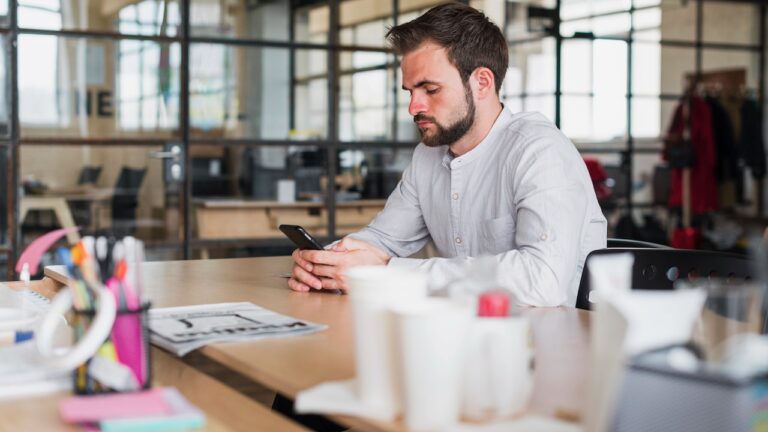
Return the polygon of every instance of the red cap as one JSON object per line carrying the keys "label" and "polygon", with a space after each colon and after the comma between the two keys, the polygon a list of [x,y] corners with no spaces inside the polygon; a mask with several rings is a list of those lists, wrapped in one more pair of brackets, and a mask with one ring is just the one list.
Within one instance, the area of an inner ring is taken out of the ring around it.
{"label": "red cap", "polygon": [[481,294],[478,301],[478,316],[483,317],[504,317],[508,315],[509,307],[509,297],[504,291],[491,291]]}

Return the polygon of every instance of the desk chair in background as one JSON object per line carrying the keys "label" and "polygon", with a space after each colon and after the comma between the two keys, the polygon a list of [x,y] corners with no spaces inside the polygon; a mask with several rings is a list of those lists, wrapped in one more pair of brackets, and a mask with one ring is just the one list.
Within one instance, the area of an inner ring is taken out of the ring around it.
{"label": "desk chair in background", "polygon": [[119,174],[112,199],[112,230],[116,236],[123,236],[133,234],[136,228],[138,202],[138,195],[146,173],[146,168],[131,168],[123,166]]}
{"label": "desk chair in background", "polygon": [[95,185],[98,181],[99,178],[102,171],[102,166],[91,166],[87,165],[82,167],[78,178],[77,185]]}
{"label": "desk chair in background", "polygon": [[697,250],[674,249],[665,247],[657,248],[627,247],[611,247],[592,251],[586,259],[577,295],[576,308],[588,310],[592,308],[589,300],[590,286],[590,273],[587,264],[592,257],[602,255],[626,252],[631,252],[634,256],[632,275],[632,289],[653,290],[670,290],[674,288],[674,282],[679,279],[692,279],[713,277],[726,278],[736,281],[750,280],[753,276],[752,261],[746,256],[728,253]]}
{"label": "desk chair in background", "polygon": [[[92,223],[92,216],[91,208],[93,203],[88,201],[74,200],[70,200],[68,204],[74,220],[77,225],[83,227],[90,227]],[[86,165],[81,168],[77,183],[78,186],[91,185],[95,185],[98,181],[98,180],[102,171],[102,166],[92,166]]]}
{"label": "desk chair in background", "polygon": [[607,238],[607,248],[638,248],[661,249],[672,249],[668,246],[656,243],[649,242],[637,240],[617,238]]}

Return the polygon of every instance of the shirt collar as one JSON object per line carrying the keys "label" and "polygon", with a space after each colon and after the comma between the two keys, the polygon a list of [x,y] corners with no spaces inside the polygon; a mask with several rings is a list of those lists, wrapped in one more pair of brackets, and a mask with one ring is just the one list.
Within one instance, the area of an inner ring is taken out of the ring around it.
{"label": "shirt collar", "polygon": [[474,148],[463,155],[457,157],[451,154],[448,145],[444,147],[443,153],[442,165],[449,169],[455,169],[467,165],[481,156],[491,145],[496,139],[499,130],[503,129],[512,122],[512,113],[502,104],[502,109],[491,129],[483,140]]}

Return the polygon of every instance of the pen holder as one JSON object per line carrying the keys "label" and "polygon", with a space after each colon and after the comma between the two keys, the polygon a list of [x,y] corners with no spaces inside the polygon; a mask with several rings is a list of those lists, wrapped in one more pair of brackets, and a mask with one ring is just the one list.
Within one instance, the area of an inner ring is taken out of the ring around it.
{"label": "pen holder", "polygon": [[[92,357],[75,368],[73,377],[75,394],[83,395],[113,392],[122,392],[148,389],[151,385],[151,364],[147,313],[150,308],[150,303],[144,303],[141,307],[133,309],[129,308],[118,308],[110,334]],[[85,334],[93,323],[96,313],[93,309],[85,310],[74,309],[72,324],[74,330],[75,344]]]}

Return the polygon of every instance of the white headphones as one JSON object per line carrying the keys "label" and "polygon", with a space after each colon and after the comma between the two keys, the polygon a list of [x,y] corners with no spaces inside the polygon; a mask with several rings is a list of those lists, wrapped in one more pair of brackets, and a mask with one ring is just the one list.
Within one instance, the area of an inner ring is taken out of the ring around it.
{"label": "white headphones", "polygon": [[52,301],[49,309],[42,321],[35,337],[38,350],[41,355],[43,364],[57,369],[72,370],[95,355],[99,348],[110,335],[116,315],[116,305],[113,295],[104,288],[97,288],[95,292],[97,299],[96,313],[93,321],[85,334],[75,346],[64,348],[54,348],[54,333],[61,316],[69,311],[72,307],[72,300],[71,289],[67,287],[61,290]]}

